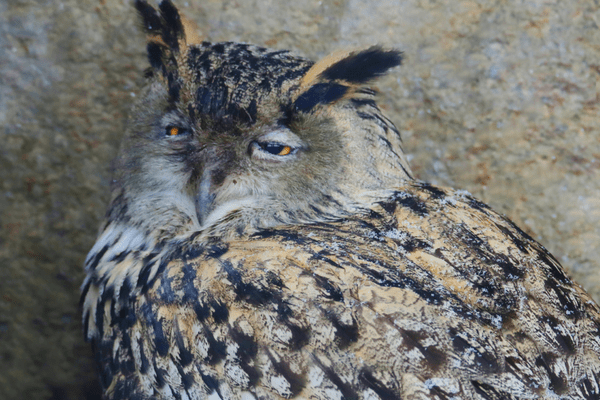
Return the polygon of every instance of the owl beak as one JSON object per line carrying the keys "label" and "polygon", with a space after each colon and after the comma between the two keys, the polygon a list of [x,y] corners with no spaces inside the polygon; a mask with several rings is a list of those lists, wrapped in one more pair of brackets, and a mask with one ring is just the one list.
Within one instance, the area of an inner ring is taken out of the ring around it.
{"label": "owl beak", "polygon": [[215,196],[211,190],[211,170],[206,168],[203,172],[198,189],[195,204],[196,212],[198,220],[201,227],[206,223],[207,217],[213,209],[214,200]]}
{"label": "owl beak", "polygon": [[196,214],[201,227],[205,226],[209,222],[211,214],[215,210],[216,206],[215,201],[217,193],[222,181],[219,177],[225,176],[223,172],[234,161],[235,153],[226,149],[222,144],[217,145],[205,145],[203,152],[203,158],[201,161],[201,166],[202,174],[198,183],[195,201]]}
{"label": "owl beak", "polygon": [[213,220],[217,217],[215,213],[221,208],[217,198],[219,193],[231,167],[237,164],[236,159],[236,153],[220,142],[219,144],[209,144],[203,150],[202,158],[199,165],[202,172],[197,185],[195,200],[195,210],[200,227],[205,227],[214,222]]}

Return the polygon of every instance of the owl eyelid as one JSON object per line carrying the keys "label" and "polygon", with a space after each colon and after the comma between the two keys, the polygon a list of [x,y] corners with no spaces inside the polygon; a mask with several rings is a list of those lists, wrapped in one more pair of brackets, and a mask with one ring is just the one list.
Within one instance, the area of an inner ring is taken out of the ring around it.
{"label": "owl eyelid", "polygon": [[292,149],[298,149],[303,148],[307,145],[292,131],[286,127],[277,127],[270,130],[264,134],[256,138],[256,143],[259,143],[261,146],[270,144],[273,145],[279,145],[288,146]]}

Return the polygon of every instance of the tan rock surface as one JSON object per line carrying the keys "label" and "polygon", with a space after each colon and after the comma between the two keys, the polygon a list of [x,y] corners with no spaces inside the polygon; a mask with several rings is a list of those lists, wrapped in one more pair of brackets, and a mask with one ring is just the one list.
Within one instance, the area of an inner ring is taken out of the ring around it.
{"label": "tan rock surface", "polygon": [[[399,1],[331,0],[295,2],[269,1],[178,1],[180,9],[195,20],[208,39],[242,41],[284,49],[315,59],[337,49],[379,43],[404,50],[405,65],[378,83],[385,109],[401,130],[414,171],[420,179],[467,190],[505,214],[549,249],[584,287],[600,300],[600,35],[600,4],[594,0],[550,1],[454,1],[415,0]],[[6,399],[39,398],[93,398],[97,395],[89,346],[81,338],[78,305],[83,260],[93,241],[108,198],[109,164],[116,151],[128,105],[142,83],[141,75],[146,66],[144,42],[131,2],[121,0],[75,1],[0,0],[0,122],[3,134],[0,149],[0,365],[0,391]]]}

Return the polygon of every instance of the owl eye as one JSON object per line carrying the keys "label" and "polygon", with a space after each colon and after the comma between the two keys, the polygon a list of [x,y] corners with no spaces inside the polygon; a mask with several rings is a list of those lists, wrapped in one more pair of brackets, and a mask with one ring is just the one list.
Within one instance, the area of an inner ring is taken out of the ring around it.
{"label": "owl eye", "polygon": [[271,154],[279,156],[284,156],[288,155],[292,153],[294,149],[292,147],[278,143],[274,142],[264,142],[262,143],[258,142],[261,149]]}
{"label": "owl eye", "polygon": [[165,135],[168,136],[174,136],[181,135],[187,133],[187,130],[183,128],[176,126],[167,126],[165,130]]}

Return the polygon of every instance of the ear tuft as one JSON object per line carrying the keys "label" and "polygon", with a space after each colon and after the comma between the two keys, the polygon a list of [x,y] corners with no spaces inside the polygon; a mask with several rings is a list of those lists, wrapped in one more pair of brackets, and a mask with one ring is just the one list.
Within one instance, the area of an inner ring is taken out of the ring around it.
{"label": "ear tuft", "polygon": [[162,30],[162,25],[160,16],[157,11],[144,0],[136,0],[135,6],[143,20],[144,30],[149,34],[155,35],[160,33]]}
{"label": "ear tuft", "polygon": [[143,27],[148,35],[147,53],[150,64],[153,69],[161,73],[166,82],[170,98],[178,102],[182,83],[181,74],[186,73],[185,68],[181,71],[179,67],[184,67],[188,44],[188,37],[193,40],[198,41],[200,37],[194,32],[195,26],[181,17],[177,9],[170,0],[162,0],[157,10],[149,5],[146,0],[135,0],[135,6],[143,20]]}
{"label": "ear tuft", "polygon": [[144,29],[150,36],[149,41],[159,42],[169,48],[171,52],[175,53],[179,51],[180,45],[186,41],[184,27],[181,18],[177,9],[170,0],[163,0],[159,6],[159,12],[152,7],[144,0],[136,0],[135,6],[143,20],[144,25]]}
{"label": "ear tuft", "polygon": [[362,87],[365,83],[384,74],[390,69],[401,64],[401,52],[397,50],[385,50],[378,46],[374,46],[363,50],[341,51],[333,53],[316,63],[304,74],[293,105],[295,110],[308,112],[319,104],[331,104],[345,97],[350,97],[356,92],[364,92],[369,89]]}
{"label": "ear tuft", "polygon": [[320,77],[326,80],[339,80],[355,84],[363,84],[386,73],[389,69],[400,65],[402,59],[400,51],[394,50],[384,50],[378,46],[374,46],[364,50],[350,53],[348,56],[336,62],[325,69],[321,72]]}
{"label": "ear tuft", "polygon": [[179,13],[177,9],[170,0],[164,0],[160,3],[159,7],[161,14],[165,22],[162,32],[162,38],[166,45],[170,47],[176,53],[179,49],[179,43],[180,39],[185,44],[185,32]]}

